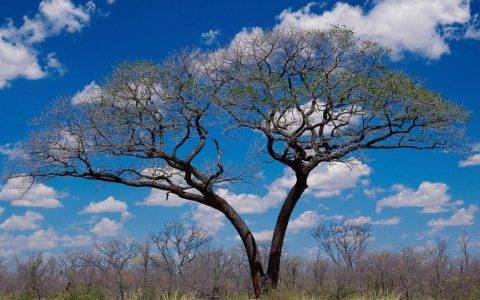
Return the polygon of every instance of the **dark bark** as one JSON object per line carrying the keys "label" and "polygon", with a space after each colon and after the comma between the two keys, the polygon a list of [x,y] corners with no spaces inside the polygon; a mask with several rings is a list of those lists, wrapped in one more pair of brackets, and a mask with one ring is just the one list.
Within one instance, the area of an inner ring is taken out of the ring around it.
{"label": "dark bark", "polygon": [[283,245],[286,232],[291,215],[298,201],[308,186],[307,183],[308,174],[297,173],[296,176],[297,179],[295,184],[289,192],[283,204],[278,217],[272,239],[269,257],[266,281],[267,289],[271,288],[275,289],[278,283]]}
{"label": "dark bark", "polygon": [[253,235],[248,226],[241,217],[224,199],[213,193],[210,196],[216,200],[218,207],[214,207],[223,213],[235,228],[240,237],[245,248],[249,264],[253,289],[256,298],[259,298],[264,290],[264,281],[265,275],[261,261],[259,251]]}

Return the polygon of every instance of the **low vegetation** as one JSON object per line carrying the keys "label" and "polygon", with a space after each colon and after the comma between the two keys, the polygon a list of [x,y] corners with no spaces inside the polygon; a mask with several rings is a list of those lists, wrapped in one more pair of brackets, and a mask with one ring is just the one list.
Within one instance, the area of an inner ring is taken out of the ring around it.
{"label": "low vegetation", "polygon": [[[197,229],[175,223],[169,224],[141,245],[130,241],[111,240],[99,243],[90,248],[54,254],[38,253],[0,260],[0,299],[247,299],[253,297],[248,260],[241,246],[228,249],[215,247],[210,238]],[[396,252],[386,251],[368,251],[367,247],[370,240],[370,228],[366,225],[354,225],[343,224],[317,228],[311,233],[318,246],[300,256],[287,253],[282,259],[279,287],[262,295],[263,299],[480,299],[480,257],[473,254],[470,239],[466,233],[461,234],[454,245],[450,245],[455,254],[449,254],[447,242],[442,240],[424,247],[409,247]],[[267,244],[259,244],[261,258],[267,261],[269,250]]]}

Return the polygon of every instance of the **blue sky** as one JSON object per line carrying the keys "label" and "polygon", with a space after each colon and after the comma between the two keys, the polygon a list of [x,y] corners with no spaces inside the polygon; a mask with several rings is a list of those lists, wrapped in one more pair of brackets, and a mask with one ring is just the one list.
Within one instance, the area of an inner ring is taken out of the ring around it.
{"label": "blue sky", "polygon": [[[393,49],[393,66],[404,71],[447,98],[465,105],[473,114],[468,130],[472,152],[462,155],[438,152],[388,151],[368,152],[360,158],[362,168],[349,173],[336,165],[319,168],[310,192],[305,195],[293,214],[294,225],[287,238],[287,250],[295,252],[305,251],[315,246],[309,232],[317,224],[334,221],[369,222],[375,232],[372,247],[395,249],[408,245],[423,246],[440,237],[447,238],[452,245],[458,233],[466,227],[480,247],[478,212],[480,197],[480,154],[480,131],[480,92],[478,86],[480,75],[480,32],[478,27],[480,4],[477,0],[469,4],[459,0],[433,0],[420,4],[412,0],[351,1],[343,3],[328,2],[324,5],[309,5],[304,1],[167,1],[97,0],[93,2],[62,0],[26,1],[6,1],[0,1],[0,117],[0,150],[5,160],[15,149],[15,143],[25,138],[29,129],[28,123],[58,97],[73,96],[93,82],[99,82],[119,62],[146,59],[160,62],[171,52],[185,47],[213,49],[227,44],[244,28],[259,27],[267,29],[289,22],[298,26],[319,27],[339,21],[354,28],[361,35],[385,44]],[[219,244],[229,246],[238,243],[232,227],[218,215],[192,204],[172,203],[166,206],[148,189],[137,189],[71,179],[59,179],[36,185],[31,195],[17,195],[15,182],[2,181],[0,187],[0,255],[6,255],[17,249],[54,251],[67,247],[86,245],[96,240],[111,237],[143,239],[151,232],[159,229],[163,222],[178,220],[203,227],[214,235]],[[261,184],[226,186],[222,192],[243,209],[245,217],[259,239],[268,238],[274,224],[279,205],[274,193],[282,188],[281,181],[287,178],[281,165],[266,165],[258,177]],[[226,141],[229,157],[241,157],[242,150],[248,147],[247,141]],[[139,205],[150,196],[157,205]],[[254,201],[261,209],[248,209],[248,201]],[[38,28],[35,32],[25,26],[29,22]],[[23,63],[15,61],[20,56]]]}

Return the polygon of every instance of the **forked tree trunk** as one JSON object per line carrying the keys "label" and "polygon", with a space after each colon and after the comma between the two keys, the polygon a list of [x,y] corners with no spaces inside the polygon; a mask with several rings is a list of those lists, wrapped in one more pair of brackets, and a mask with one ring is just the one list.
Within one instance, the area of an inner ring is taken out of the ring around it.
{"label": "forked tree trunk", "polygon": [[280,270],[280,266],[283,244],[288,224],[292,213],[298,201],[307,187],[307,175],[301,174],[296,174],[297,179],[295,184],[289,192],[281,209],[278,217],[273,235],[269,257],[267,273],[265,274],[261,261],[259,251],[252,233],[247,225],[240,216],[225,200],[213,193],[210,196],[216,199],[216,203],[218,203],[220,207],[214,207],[222,212],[229,220],[235,228],[241,239],[245,248],[249,263],[251,275],[252,285],[256,299],[270,290],[277,288]]}
{"label": "forked tree trunk", "polygon": [[274,289],[277,287],[279,278],[281,258],[284,240],[289,221],[292,213],[298,201],[308,186],[307,183],[307,175],[301,174],[296,174],[297,179],[295,184],[289,192],[283,204],[278,217],[272,238],[267,271],[267,275],[269,288]]}

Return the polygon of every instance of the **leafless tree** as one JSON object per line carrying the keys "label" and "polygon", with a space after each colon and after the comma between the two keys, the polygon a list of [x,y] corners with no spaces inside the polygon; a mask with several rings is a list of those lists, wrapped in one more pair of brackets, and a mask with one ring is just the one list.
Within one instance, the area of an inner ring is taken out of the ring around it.
{"label": "leafless tree", "polygon": [[47,297],[48,294],[54,285],[55,259],[52,257],[46,257],[41,253],[33,254],[27,257],[25,261],[17,258],[16,261],[18,274],[24,294],[24,297],[29,298],[43,299]]}
{"label": "leafless tree", "polygon": [[368,283],[367,288],[384,294],[391,293],[395,292],[395,278],[396,266],[398,266],[399,261],[396,256],[386,251],[380,251],[376,252],[368,253],[366,264],[367,262],[367,269],[366,280]]}
{"label": "leafless tree", "polygon": [[139,253],[138,257],[139,259],[138,263],[141,268],[142,286],[142,299],[149,299],[153,297],[152,293],[151,278],[151,262],[152,248],[151,250],[152,245],[150,239],[148,239],[141,245],[140,245],[138,249]]}
{"label": "leafless tree", "polygon": [[207,234],[195,227],[189,228],[179,223],[175,223],[164,224],[164,229],[157,233],[152,234],[151,239],[153,244],[158,252],[159,258],[152,255],[150,257],[156,264],[165,266],[171,278],[176,274],[183,276],[183,271],[184,267],[195,259],[199,253],[201,251],[206,247],[211,240]]}
{"label": "leafless tree", "polygon": [[[325,31],[310,31],[294,29],[277,29],[269,31],[254,31],[241,40],[234,40],[229,46],[212,53],[183,53],[168,59],[161,66],[146,61],[121,65],[87,101],[73,106],[69,99],[60,101],[38,120],[38,126],[24,146],[25,155],[13,175],[38,179],[57,177],[74,177],[121,184],[133,187],[149,187],[165,191],[167,197],[179,197],[206,205],[223,213],[236,229],[246,249],[254,292],[257,297],[265,290],[277,286],[285,234],[293,210],[308,186],[308,176],[322,162],[354,162],[351,157],[363,150],[404,148],[415,149],[447,148],[459,142],[462,131],[459,126],[469,117],[463,108],[450,102],[388,66],[385,58],[387,51],[375,44],[357,39],[351,30],[334,27]],[[262,266],[257,245],[249,227],[229,202],[217,193],[215,187],[222,182],[235,182],[241,176],[223,163],[220,132],[232,126],[263,133],[267,156],[293,170],[296,181],[285,198],[276,222],[266,272]]]}
{"label": "leafless tree", "polygon": [[325,280],[328,269],[328,262],[322,255],[322,251],[320,247],[315,251],[315,255],[313,260],[309,262],[308,267],[313,280],[313,282],[316,288],[321,288],[325,284]]}
{"label": "leafless tree", "polygon": [[427,289],[427,285],[423,279],[425,275],[424,267],[425,269],[426,256],[425,251],[420,251],[413,247],[408,247],[403,249],[399,257],[400,261],[397,267],[396,278],[397,282],[399,283],[400,291],[403,297],[407,299],[414,299],[421,295],[423,290]]}
{"label": "leafless tree", "polygon": [[77,287],[77,284],[79,284],[81,280],[78,277],[80,272],[79,271],[82,265],[82,261],[79,253],[75,252],[66,252],[57,257],[56,261],[57,267],[58,272],[61,277],[65,279],[66,282],[64,290],[66,293],[73,289],[74,291]]}
{"label": "leafless tree", "polygon": [[462,296],[466,296],[470,293],[471,281],[472,281],[470,268],[471,266],[471,244],[470,237],[465,229],[464,229],[457,240],[457,246],[459,254],[458,256],[459,266],[459,273],[461,290]]}
{"label": "leafless tree", "polygon": [[96,262],[96,266],[100,268],[104,271],[113,271],[115,275],[113,279],[115,280],[117,288],[117,294],[119,299],[125,299],[126,284],[125,281],[125,272],[128,266],[137,255],[138,248],[137,244],[129,242],[125,242],[117,240],[112,240],[107,242],[97,243],[95,247],[99,258]]}
{"label": "leafless tree", "polygon": [[444,240],[439,240],[435,246],[431,254],[432,258],[432,276],[431,283],[432,295],[436,298],[440,298],[445,297],[445,293],[447,289],[447,281],[452,271],[452,266],[447,253],[447,242]]}
{"label": "leafless tree", "polygon": [[368,244],[368,240],[371,235],[371,230],[368,224],[358,225],[345,223],[341,224],[331,224],[329,227],[322,225],[318,227],[313,231],[312,235],[319,245],[336,266],[343,267],[354,268],[365,253]]}
{"label": "leafless tree", "polygon": [[332,224],[328,227],[324,225],[318,226],[312,233],[312,235],[325,254],[328,256],[336,267],[334,276],[336,295],[334,296],[338,299],[343,298],[346,287],[352,284],[355,269],[366,251],[369,238],[371,234],[371,230],[369,224],[356,225],[345,222],[342,224]]}
{"label": "leafless tree", "polygon": [[[312,255],[293,255],[287,250],[283,257],[278,289],[272,292],[271,298],[286,299],[296,298],[341,299],[365,298],[370,299],[389,298],[412,299],[476,299],[480,282],[480,261],[477,251],[469,250],[469,267],[466,282],[461,275],[462,261],[448,254],[446,243],[440,241],[435,244],[430,243],[421,247],[410,247],[397,251],[367,251],[350,268],[345,261],[338,266],[327,256],[318,256],[318,260]],[[110,242],[101,244],[102,251],[98,250],[99,245],[84,248],[80,251],[67,251],[53,255],[37,254],[4,260],[0,282],[0,299],[122,299],[117,275],[123,260],[114,257],[119,257],[117,246],[125,242]],[[126,299],[154,299],[172,292],[172,295],[206,299],[229,299],[244,298],[246,289],[250,279],[247,271],[249,266],[244,249],[236,247],[230,249],[218,248],[212,244],[197,253],[196,258],[183,267],[181,281],[172,287],[159,283],[168,278],[168,274],[150,262],[148,269],[149,293],[145,293],[145,269],[144,258],[157,255],[155,245],[135,248],[136,256],[123,267],[123,289]],[[460,250],[457,255],[462,255]]]}

